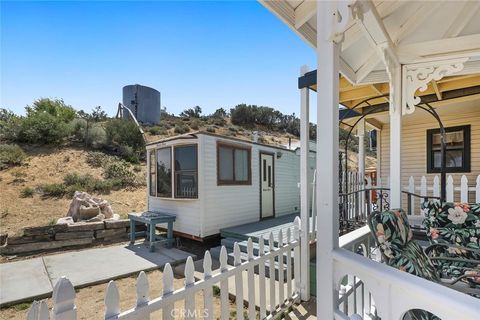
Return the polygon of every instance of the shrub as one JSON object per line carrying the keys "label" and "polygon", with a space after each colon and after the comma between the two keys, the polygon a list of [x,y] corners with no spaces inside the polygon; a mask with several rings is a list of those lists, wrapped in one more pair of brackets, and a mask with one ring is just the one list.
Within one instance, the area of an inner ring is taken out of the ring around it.
{"label": "shrub", "polygon": [[40,112],[38,113],[33,113],[22,119],[17,139],[22,142],[38,144],[48,144],[59,143],[70,134],[70,127],[58,118],[46,112]]}
{"label": "shrub", "polygon": [[115,162],[111,162],[106,164],[104,174],[105,179],[112,179],[115,186],[122,187],[133,186],[137,186],[135,174],[129,170],[129,165],[124,162],[117,161]]}
{"label": "shrub", "polygon": [[106,134],[105,129],[98,125],[95,125],[90,128],[88,128],[86,137],[86,141],[87,145],[98,148],[102,146],[107,142],[107,138]]}
{"label": "shrub", "polygon": [[148,132],[152,135],[165,135],[167,134],[167,130],[164,127],[160,126],[153,126],[148,129]]}
{"label": "shrub", "polygon": [[72,106],[68,105],[61,99],[56,99],[42,98],[34,101],[32,106],[26,107],[27,117],[34,116],[40,114],[48,114],[54,117],[60,121],[66,123],[71,121],[75,118],[76,114],[75,110]]}
{"label": "shrub", "polygon": [[198,130],[201,124],[199,120],[197,119],[193,119],[195,120],[191,121],[190,126],[190,128],[194,130]]}
{"label": "shrub", "polygon": [[180,124],[176,124],[175,127],[174,132],[177,134],[181,134],[188,133],[190,131],[188,127],[186,125]]}
{"label": "shrub", "polygon": [[43,185],[43,195],[46,197],[55,197],[59,198],[64,196],[67,190],[66,191],[66,187],[64,184],[60,184],[54,183],[55,184],[51,184]]}
{"label": "shrub", "polygon": [[211,133],[215,133],[216,131],[215,127],[209,126],[206,128],[206,131]]}
{"label": "shrub", "polygon": [[0,144],[0,170],[6,169],[11,166],[21,165],[25,159],[26,155],[21,148],[17,145],[5,144]]}
{"label": "shrub", "polygon": [[97,167],[102,167],[106,161],[108,161],[111,156],[106,155],[105,153],[99,152],[90,152],[87,154],[86,161],[87,163],[93,167],[99,168]]}
{"label": "shrub", "polygon": [[144,150],[145,141],[142,134],[139,129],[134,122],[126,120],[120,119],[112,119],[106,123],[105,129],[106,133],[106,137],[107,143],[118,147],[122,150],[121,155],[128,159],[138,159],[140,155]]}
{"label": "shrub", "polygon": [[20,194],[22,198],[32,197],[35,191],[32,187],[26,187],[21,190]]}
{"label": "shrub", "polygon": [[194,108],[190,108],[185,110],[181,113],[180,112],[180,117],[187,118],[198,118],[201,116],[202,110],[200,106],[195,106]]}
{"label": "shrub", "polygon": [[85,139],[85,134],[87,125],[87,121],[85,119],[77,118],[72,120],[69,124],[70,128],[70,131],[74,138],[75,138],[82,141]]}

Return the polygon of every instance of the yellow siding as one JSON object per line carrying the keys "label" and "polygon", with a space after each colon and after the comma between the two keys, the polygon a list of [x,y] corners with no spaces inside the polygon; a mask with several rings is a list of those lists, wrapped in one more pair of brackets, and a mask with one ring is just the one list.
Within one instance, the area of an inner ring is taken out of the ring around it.
{"label": "yellow siding", "polygon": [[[435,174],[426,174],[426,154],[427,142],[426,133],[428,129],[438,128],[438,124],[435,119],[416,118],[413,116],[409,119],[405,117],[402,126],[402,153],[401,157],[402,165],[402,186],[407,188],[409,176],[415,177],[415,185],[419,186],[421,176],[427,176],[427,186],[432,186]],[[471,173],[450,173],[454,180],[454,187],[460,187],[460,179],[463,174],[467,176],[469,182],[469,186],[475,186],[476,177],[480,174],[480,105],[479,110],[467,113],[462,112],[454,115],[446,115],[440,116],[445,127],[465,125],[471,124]],[[383,126],[381,134],[381,174],[383,186],[388,180],[390,163],[389,144],[389,136],[390,132],[389,123]],[[459,192],[455,191],[455,200],[459,201]],[[469,200],[474,201],[474,196],[470,191]],[[404,207],[406,206],[405,199],[404,200]]]}

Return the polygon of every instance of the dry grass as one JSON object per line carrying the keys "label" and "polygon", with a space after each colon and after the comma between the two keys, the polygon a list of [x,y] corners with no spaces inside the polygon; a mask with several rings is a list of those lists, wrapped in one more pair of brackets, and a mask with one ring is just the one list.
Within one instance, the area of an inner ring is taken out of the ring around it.
{"label": "dry grass", "polygon": [[[77,319],[83,320],[103,319],[104,305],[104,296],[107,284],[102,284],[84,288],[77,290],[76,298],[77,306]],[[130,277],[117,280],[116,281],[120,294],[120,305],[122,312],[134,307],[136,302],[135,277]],[[0,319],[4,320],[15,319],[26,319],[26,315],[30,304],[18,304],[20,305],[10,307],[0,310]],[[157,270],[148,273],[150,288],[150,299],[159,297],[162,291],[162,272]],[[196,296],[196,308],[201,316],[203,314],[203,294],[199,292]],[[220,319],[219,301],[219,297],[214,297],[214,319]],[[174,279],[174,285],[175,289],[181,288],[184,283],[184,279]],[[162,319],[162,311],[160,310],[152,314],[151,319]],[[176,310],[182,310],[184,307],[183,301],[179,301],[175,305]],[[230,301],[230,313],[234,319],[235,305]],[[49,299],[49,307],[52,308],[51,299]],[[174,317],[177,319],[183,319],[183,317]]]}
{"label": "dry grass", "polygon": [[[49,147],[24,148],[29,157],[24,165],[0,171],[0,190],[2,190],[0,197],[0,232],[12,235],[19,234],[24,227],[45,225],[67,214],[70,202],[70,198],[52,199],[43,199],[39,193],[34,193],[33,197],[21,197],[22,191],[26,187],[36,188],[41,184],[61,183],[66,174],[71,173],[89,174],[98,178],[102,178],[102,168],[93,168],[86,163],[86,156],[88,152],[78,148],[64,148],[58,149]],[[128,212],[145,210],[146,206],[145,186],[132,191],[126,190],[113,191],[109,194],[99,196],[109,201],[112,205],[114,212],[124,216]],[[143,175],[146,169],[144,165],[141,165]]]}

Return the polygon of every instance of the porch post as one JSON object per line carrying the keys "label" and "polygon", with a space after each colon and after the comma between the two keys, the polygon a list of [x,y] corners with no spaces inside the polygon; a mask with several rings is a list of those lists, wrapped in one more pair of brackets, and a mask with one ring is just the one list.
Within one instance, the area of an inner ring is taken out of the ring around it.
{"label": "porch post", "polygon": [[316,182],[317,212],[316,275],[317,307],[317,319],[333,319],[335,307],[338,296],[333,280],[334,276],[332,251],[338,248],[339,220],[338,193],[339,154],[338,143],[339,98],[338,94],[339,78],[339,47],[330,38],[336,18],[333,14],[332,3],[325,1],[317,1],[317,118],[317,178]]}
{"label": "porch post", "polygon": [[402,200],[401,169],[401,138],[402,118],[401,95],[400,93],[402,89],[401,80],[401,68],[399,64],[395,64],[392,68],[392,76],[389,84],[390,88],[390,92],[395,94],[390,96],[390,107],[389,105],[390,113],[390,180],[389,178],[390,186],[390,208],[400,208]]}
{"label": "porch post", "polygon": [[364,184],[365,174],[365,123],[365,119],[362,119],[357,125],[357,135],[359,140],[358,153],[358,167],[359,181],[362,185]]}
{"label": "porch post", "polygon": [[[310,254],[309,246],[310,214],[310,189],[312,177],[309,176],[309,87],[301,88],[300,94],[301,96],[301,126],[300,130],[301,144],[300,152],[301,164],[301,174],[300,178],[301,186],[301,248],[300,293],[302,301],[308,301],[310,297],[310,281],[309,276]],[[301,67],[300,76],[304,76],[308,71],[308,66],[305,65]]]}
{"label": "porch post", "polygon": [[377,129],[376,132],[377,133],[376,138],[376,186],[381,187],[381,178],[382,170],[381,172],[382,159],[381,155],[382,149],[381,145],[382,141],[382,130]]}

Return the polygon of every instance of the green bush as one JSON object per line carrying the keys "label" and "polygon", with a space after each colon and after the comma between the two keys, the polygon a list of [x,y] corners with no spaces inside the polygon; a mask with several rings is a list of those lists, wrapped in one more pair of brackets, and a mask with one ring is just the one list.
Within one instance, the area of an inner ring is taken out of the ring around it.
{"label": "green bush", "polygon": [[206,128],[206,131],[211,133],[215,133],[216,131],[215,127],[209,126]]}
{"label": "green bush", "polygon": [[153,126],[148,129],[148,132],[152,135],[165,135],[167,134],[167,130],[162,126]]}
{"label": "green bush", "polygon": [[53,197],[60,198],[64,196],[67,190],[65,185],[63,184],[59,184],[55,183],[53,184],[49,184],[43,185],[43,196],[46,197]]}
{"label": "green bush", "polygon": [[69,124],[70,128],[70,131],[72,135],[75,139],[83,141],[85,138],[86,129],[87,125],[87,121],[85,119],[77,118],[72,120]]}
{"label": "green bush", "polygon": [[35,191],[32,187],[26,187],[21,190],[20,194],[22,198],[32,197]]}
{"label": "green bush", "polygon": [[18,141],[27,143],[40,144],[50,144],[59,143],[70,134],[69,126],[58,118],[48,113],[42,112],[37,113],[33,113],[25,118],[22,118],[20,131],[18,134]]}
{"label": "green bush", "polygon": [[87,145],[97,148],[98,148],[106,144],[107,140],[106,131],[99,125],[93,125],[92,127],[87,129],[86,141]]}
{"label": "green bush", "polygon": [[102,152],[89,152],[86,157],[86,162],[91,166],[96,168],[101,167],[102,167],[106,161],[108,161],[110,156],[109,156]]}
{"label": "green bush", "polygon": [[137,186],[136,175],[132,172],[131,172],[128,164],[124,162],[116,161],[118,162],[111,162],[107,163],[104,169],[104,176],[106,179],[110,179],[114,180],[114,185],[120,187],[125,187],[130,186],[134,187]]}
{"label": "green bush", "polygon": [[121,156],[130,161],[138,161],[139,157],[144,151],[145,142],[142,134],[134,122],[121,119],[112,119],[106,123],[105,127],[107,143],[117,147]]}
{"label": "green bush", "polygon": [[34,101],[33,105],[26,107],[27,117],[35,116],[39,114],[48,114],[54,117],[60,121],[66,123],[70,122],[74,119],[76,115],[76,111],[72,106],[68,105],[61,99],[56,99],[42,98]]}
{"label": "green bush", "polygon": [[198,130],[201,124],[199,120],[197,119],[193,119],[195,120],[192,120],[190,124],[190,128],[194,130]]}
{"label": "green bush", "polygon": [[181,124],[176,124],[175,127],[174,132],[177,134],[184,134],[189,132],[190,131],[188,127],[187,126],[182,124],[180,125]]}
{"label": "green bush", "polygon": [[0,170],[6,169],[11,166],[21,165],[25,159],[26,155],[23,151],[18,145],[6,144],[0,144]]}

